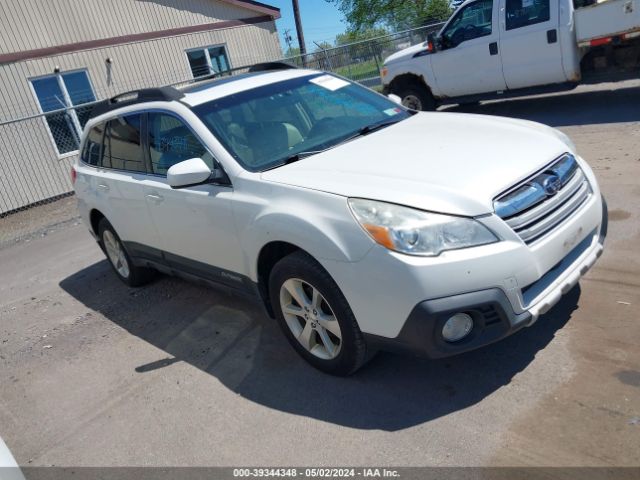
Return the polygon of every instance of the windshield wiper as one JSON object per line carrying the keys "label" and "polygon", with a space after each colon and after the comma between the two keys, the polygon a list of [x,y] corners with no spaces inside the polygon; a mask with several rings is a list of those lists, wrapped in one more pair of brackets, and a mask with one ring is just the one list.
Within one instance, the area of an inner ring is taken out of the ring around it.
{"label": "windshield wiper", "polygon": [[281,165],[283,165],[290,164],[308,157],[322,152],[326,150],[325,148],[325,150],[309,151],[304,151],[293,154],[285,158]]}
{"label": "windshield wiper", "polygon": [[365,126],[359,129],[355,134],[351,135],[337,143],[330,146],[324,149],[313,151],[304,151],[293,154],[285,158],[282,162],[264,170],[265,171],[277,168],[289,164],[293,163],[313,155],[324,152],[331,149],[348,142],[360,136],[363,136],[391,125],[397,123],[403,119],[395,120],[380,122]]}
{"label": "windshield wiper", "polygon": [[356,136],[362,136],[392,125],[401,121],[401,119],[395,120],[380,122],[365,126],[361,128],[358,132]]}

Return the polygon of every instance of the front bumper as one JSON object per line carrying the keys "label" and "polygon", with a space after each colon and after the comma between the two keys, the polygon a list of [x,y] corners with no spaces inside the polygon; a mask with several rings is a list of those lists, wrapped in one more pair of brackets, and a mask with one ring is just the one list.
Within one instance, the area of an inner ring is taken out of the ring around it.
{"label": "front bumper", "polygon": [[[608,216],[606,204],[603,198],[602,222],[599,230],[588,236],[578,245],[560,262],[533,285],[524,289],[523,296],[535,297],[535,303],[528,309],[519,313],[515,311],[510,300],[504,290],[495,288],[423,301],[417,304],[410,313],[399,334],[394,339],[365,333],[367,341],[372,347],[384,350],[416,354],[433,358],[442,358],[478,348],[495,342],[512,334],[526,326],[532,325],[540,316],[548,311],[567,293],[577,284],[579,280],[595,263],[602,253],[607,230]],[[474,319],[474,328],[469,335],[460,341],[452,343],[446,342],[441,335],[442,329],[447,319],[460,311],[468,314]]]}

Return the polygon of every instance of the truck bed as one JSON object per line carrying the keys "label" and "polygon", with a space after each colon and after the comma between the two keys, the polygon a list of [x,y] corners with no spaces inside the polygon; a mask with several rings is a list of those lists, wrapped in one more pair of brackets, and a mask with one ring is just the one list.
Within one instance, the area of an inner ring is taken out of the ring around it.
{"label": "truck bed", "polygon": [[575,11],[575,21],[577,42],[581,46],[590,45],[592,41],[610,37],[619,37],[627,34],[629,38],[637,32],[640,37],[640,0],[606,0],[586,7],[580,8]]}

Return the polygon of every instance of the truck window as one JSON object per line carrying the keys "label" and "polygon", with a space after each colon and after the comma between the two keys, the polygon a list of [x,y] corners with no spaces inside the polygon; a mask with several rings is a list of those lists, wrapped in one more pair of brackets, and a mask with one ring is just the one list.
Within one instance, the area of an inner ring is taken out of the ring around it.
{"label": "truck window", "polygon": [[481,0],[468,5],[461,9],[456,13],[454,18],[442,34],[443,48],[454,48],[463,42],[492,34],[492,20],[493,0]]}
{"label": "truck window", "polygon": [[506,6],[505,10],[506,20],[506,30],[510,30],[520,28],[539,23],[542,23],[550,20],[550,0],[506,0]]}

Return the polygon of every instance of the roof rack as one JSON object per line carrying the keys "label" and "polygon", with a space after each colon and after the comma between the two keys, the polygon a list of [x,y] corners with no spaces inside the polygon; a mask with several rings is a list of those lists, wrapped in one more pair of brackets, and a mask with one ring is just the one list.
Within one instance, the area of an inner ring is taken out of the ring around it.
{"label": "roof rack", "polygon": [[180,100],[185,95],[177,89],[172,87],[161,87],[159,88],[149,88],[131,91],[122,93],[96,104],[91,111],[90,118],[98,116],[113,110],[127,106],[145,102],[156,101],[173,101]]}

